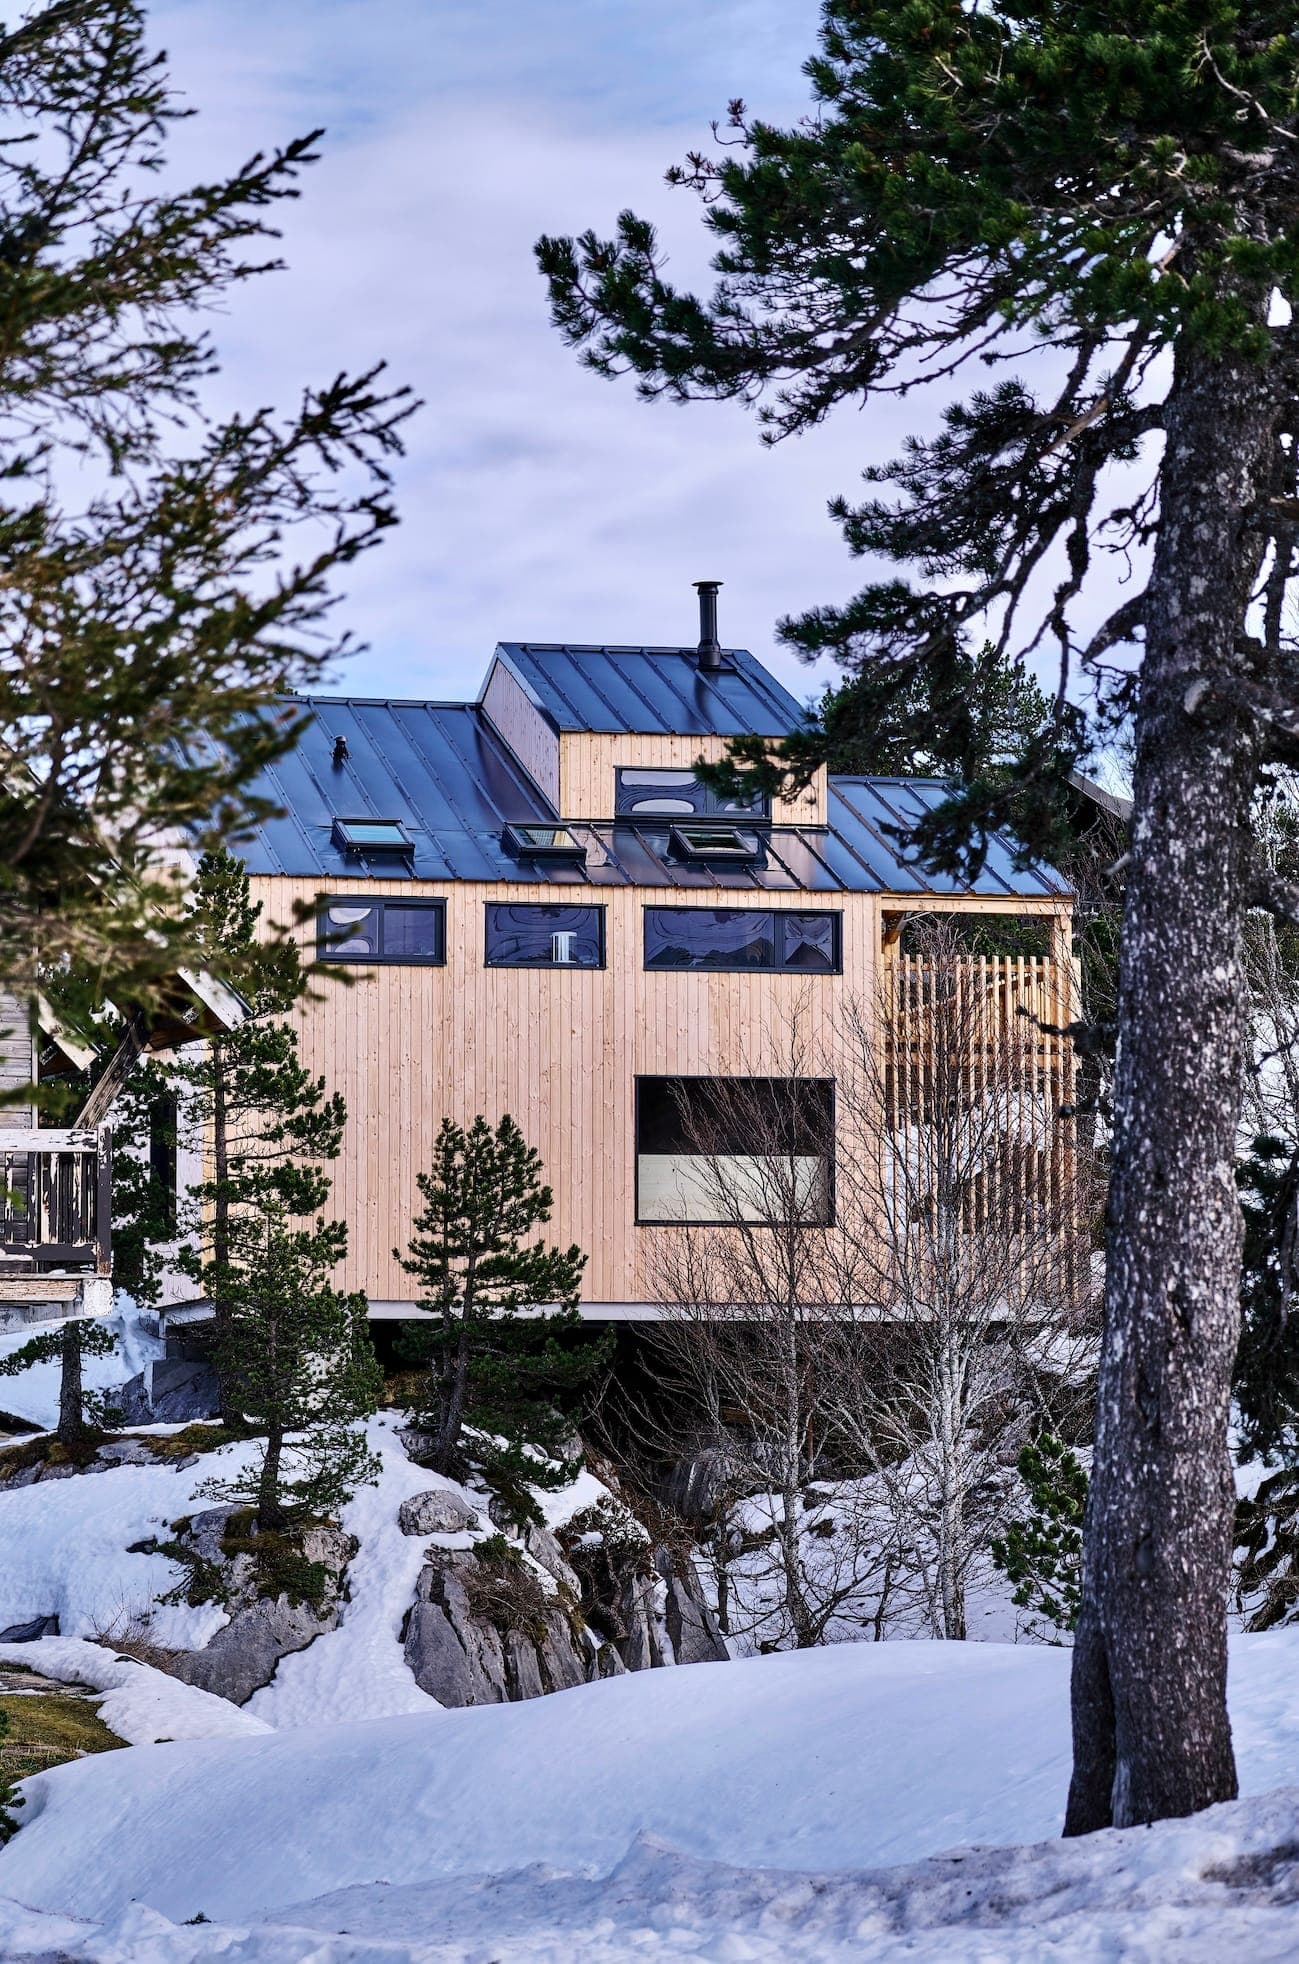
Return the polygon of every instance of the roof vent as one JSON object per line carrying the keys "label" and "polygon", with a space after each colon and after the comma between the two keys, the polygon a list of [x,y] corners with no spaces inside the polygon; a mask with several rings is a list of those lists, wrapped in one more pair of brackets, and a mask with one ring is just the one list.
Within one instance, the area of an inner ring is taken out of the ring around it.
{"label": "roof vent", "polygon": [[717,597],[721,582],[714,580],[694,581],[699,600],[700,638],[698,644],[698,664],[701,672],[718,673],[725,667],[717,634]]}

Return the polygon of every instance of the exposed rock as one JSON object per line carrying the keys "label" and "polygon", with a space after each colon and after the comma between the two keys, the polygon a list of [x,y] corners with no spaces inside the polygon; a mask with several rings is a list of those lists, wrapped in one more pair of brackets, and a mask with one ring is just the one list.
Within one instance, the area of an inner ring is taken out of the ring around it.
{"label": "exposed rock", "polygon": [[495,1526],[511,1541],[517,1541],[548,1575],[559,1585],[571,1591],[576,1600],[582,1593],[580,1578],[568,1561],[564,1549],[554,1533],[543,1525],[531,1521],[520,1528],[506,1503],[494,1495],[488,1503],[489,1516]]}
{"label": "exposed rock", "polygon": [[705,1525],[714,1520],[720,1500],[743,1489],[744,1479],[741,1462],[723,1446],[709,1444],[674,1464],[662,1485],[662,1497],[672,1511],[685,1522],[694,1525]]}
{"label": "exposed rock", "polygon": [[445,1489],[435,1489],[410,1496],[401,1502],[398,1518],[401,1531],[407,1535],[462,1532],[476,1528],[479,1523],[478,1513],[457,1495]]}
{"label": "exposed rock", "polygon": [[434,1550],[419,1577],[415,1602],[408,1615],[404,1633],[405,1657],[419,1685],[442,1704],[451,1707],[521,1701],[608,1674],[575,1623],[572,1599],[540,1597],[528,1606],[525,1626],[492,1622],[471,1600],[479,1557],[471,1550]]}
{"label": "exposed rock", "polygon": [[95,1459],[104,1466],[151,1465],[155,1463],[155,1455],[144,1441],[127,1438],[109,1441],[99,1447]]}
{"label": "exposed rock", "polygon": [[624,1581],[614,1608],[615,1646],[629,1672],[662,1667],[668,1660],[663,1645],[659,1626],[656,1579],[635,1574]]}
{"label": "exposed rock", "polygon": [[704,1597],[692,1567],[673,1561],[668,1551],[661,1549],[656,1554],[656,1563],[665,1585],[664,1621],[677,1665],[728,1660],[729,1650],[715,1615]]}
{"label": "exposed rock", "polygon": [[0,1642],[23,1643],[37,1641],[45,1636],[59,1636],[59,1619],[57,1613],[50,1613],[27,1622],[10,1626],[0,1631]]}
{"label": "exposed rock", "polygon": [[295,1601],[290,1594],[264,1595],[264,1574],[253,1553],[228,1553],[223,1541],[235,1508],[223,1506],[198,1513],[177,1536],[196,1561],[217,1568],[230,1619],[201,1650],[173,1652],[168,1667],[177,1678],[241,1705],[273,1678],[281,1657],[306,1648],[318,1636],[337,1627],[344,1571],[359,1544],[336,1527],[316,1526],[304,1531],[298,1544],[304,1562],[322,1564],[328,1578],[319,1602]]}
{"label": "exposed rock", "polygon": [[52,1459],[41,1456],[24,1465],[20,1457],[30,1451],[60,1450],[52,1442],[40,1441],[10,1449],[21,1460],[12,1472],[0,1471],[0,1491],[14,1490],[45,1482],[104,1472],[116,1466],[153,1464],[155,1456],[147,1443],[136,1439],[108,1439],[83,1460],[63,1457]]}
{"label": "exposed rock", "polygon": [[211,1364],[204,1360],[165,1358],[150,1362],[142,1372],[109,1394],[109,1400],[123,1412],[123,1423],[138,1425],[154,1423],[184,1423],[216,1417],[220,1410],[219,1382]]}

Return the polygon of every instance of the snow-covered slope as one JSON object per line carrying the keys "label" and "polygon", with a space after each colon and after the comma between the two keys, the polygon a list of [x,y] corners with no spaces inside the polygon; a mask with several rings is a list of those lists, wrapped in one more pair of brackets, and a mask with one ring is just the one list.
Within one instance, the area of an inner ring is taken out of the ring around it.
{"label": "snow-covered slope", "polygon": [[[1067,1773],[1067,1654],[1039,1648],[894,1643],[851,1647],[626,1677],[529,1703],[137,1749],[65,1766],[29,1782],[25,1828],[0,1855],[0,1896],[101,1923],[156,1910],[175,1924],[201,1913],[221,1925],[258,1926],[250,1947],[227,1953],[251,1960],[551,1959],[861,1957],[861,1941],[905,1924],[899,1882],[859,1873],[966,1843],[1040,1840],[1057,1835]],[[1246,1863],[1249,1888],[1203,1880],[1204,1868],[1289,1838],[1293,1864],[1299,1796],[1182,1831],[1183,1841],[1121,1836],[1105,1858],[1048,1847],[1033,1858],[1006,1850],[960,1869],[937,1864],[909,1883],[933,1928],[981,1901],[1001,1935],[971,1949],[933,1947],[870,1950],[872,1957],[1206,1957],[1209,1951],[1084,1948],[1078,1920],[1108,1889],[1116,1918],[1140,1907],[1161,1943],[1206,1901],[1267,1927],[1284,1912],[1258,1895],[1278,1861]],[[1299,1631],[1237,1642],[1232,1687],[1245,1791],[1299,1781]],[[1041,1895],[1058,1897],[1062,1943],[1025,1948],[1028,1908]],[[158,1960],[208,1957],[187,1931],[158,1936]],[[319,1950],[305,1944],[302,1929],[353,1933]],[[1251,1962],[1285,1954],[1257,1939]],[[1299,1953],[1299,1910],[1286,1926]]]}
{"label": "snow-covered slope", "polygon": [[176,1740],[266,1734],[271,1728],[249,1711],[130,1657],[119,1655],[101,1645],[74,1638],[52,1637],[19,1644],[0,1644],[0,1662],[27,1666],[63,1683],[81,1684],[104,1694],[98,1713],[106,1726],[129,1745],[144,1745]]}
{"label": "snow-covered slope", "polygon": [[[117,1339],[117,1350],[106,1356],[90,1355],[83,1361],[83,1380],[88,1389],[103,1390],[118,1386],[141,1371],[146,1363],[163,1356],[165,1346],[143,1323],[130,1298],[119,1292],[115,1314],[103,1322]],[[16,1376],[0,1379],[0,1408],[39,1426],[52,1429],[58,1420],[61,1366],[57,1360],[31,1367]],[[0,1359],[12,1355],[36,1334],[63,1328],[62,1322],[42,1322],[36,1325],[0,1336]]]}

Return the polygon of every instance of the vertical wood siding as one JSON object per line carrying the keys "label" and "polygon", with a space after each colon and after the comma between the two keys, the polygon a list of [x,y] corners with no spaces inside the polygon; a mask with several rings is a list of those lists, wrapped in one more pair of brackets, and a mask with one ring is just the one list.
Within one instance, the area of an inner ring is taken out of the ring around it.
{"label": "vertical wood siding", "polygon": [[[22,1006],[12,996],[0,991],[0,1094],[11,1094],[32,1084],[34,1072],[34,1047],[27,1016]],[[9,1127],[26,1126],[32,1122],[31,1106],[6,1102],[0,1106],[0,1126]]]}
{"label": "vertical wood siding", "polygon": [[482,703],[484,713],[517,759],[550,801],[558,807],[560,789],[559,738],[513,674],[497,660],[492,666]]}
{"label": "vertical wood siding", "polygon": [[[444,1114],[463,1124],[480,1112],[492,1122],[508,1111],[541,1154],[557,1202],[548,1236],[589,1253],[583,1298],[592,1304],[647,1301],[655,1230],[635,1226],[635,1078],[641,1074],[784,1074],[791,1020],[798,1019],[810,1049],[832,1060],[836,1015],[846,996],[875,998],[881,902],[877,895],[705,894],[640,889],[541,889],[535,884],[347,881],[347,891],[446,899],[447,963],[442,967],[349,968],[323,976],[301,1014],[304,1063],[345,1096],[349,1117],[344,1155],[334,1172],[333,1208],[351,1230],[343,1286],[364,1288],[374,1301],[409,1301],[413,1287],[391,1251],[407,1242],[417,1201],[416,1174],[429,1165],[434,1136]],[[834,908],[843,915],[843,975],[835,976],[644,971],[641,916],[646,905],[713,905]],[[605,905],[607,966],[604,970],[487,968],[484,959],[484,904],[581,900]],[[312,902],[319,890],[315,881],[255,878],[251,884],[269,919],[289,922],[295,902]]]}
{"label": "vertical wood siding", "polygon": [[[717,736],[564,733],[560,737],[560,813],[567,819],[607,820],[614,816],[615,770],[620,767],[689,770],[701,756],[708,762],[720,761],[726,754],[726,738]],[[827,822],[827,772],[822,768],[806,791],[793,798],[778,798],[773,802],[772,819],[775,824],[822,825]]]}

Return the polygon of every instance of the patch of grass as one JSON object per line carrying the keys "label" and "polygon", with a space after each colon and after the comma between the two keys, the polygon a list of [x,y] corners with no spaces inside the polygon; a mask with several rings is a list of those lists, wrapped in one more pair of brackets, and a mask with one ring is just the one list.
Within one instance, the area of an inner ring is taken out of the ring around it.
{"label": "patch of grass", "polygon": [[74,1446],[67,1446],[51,1433],[24,1440],[0,1450],[0,1484],[13,1477],[36,1467],[66,1465],[87,1466],[94,1460],[97,1450],[109,1435],[99,1429],[89,1428]]}
{"label": "patch of grass", "polygon": [[98,1716],[99,1701],[74,1695],[0,1694],[0,1708],[8,1722],[0,1743],[0,1784],[15,1783],[35,1773],[87,1755],[123,1747],[127,1743],[111,1732]]}
{"label": "patch of grass", "polygon": [[230,1515],[222,1539],[222,1550],[232,1558],[243,1553],[254,1562],[257,1594],[273,1601],[284,1595],[294,1606],[305,1605],[320,1615],[333,1578],[326,1563],[307,1560],[297,1536],[312,1523],[303,1522],[297,1530],[255,1532],[254,1511],[249,1509]]}
{"label": "patch of grass", "polygon": [[246,1439],[249,1435],[246,1431],[229,1428],[219,1421],[199,1421],[190,1424],[174,1434],[153,1434],[125,1433],[119,1436],[132,1439],[145,1446],[157,1460],[165,1462],[213,1452]]}

